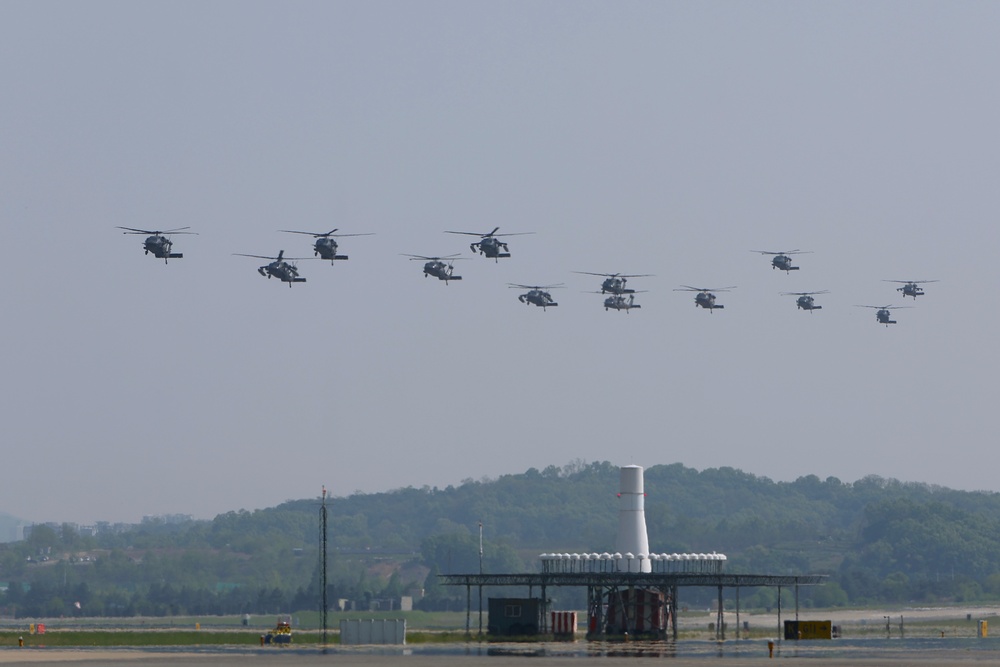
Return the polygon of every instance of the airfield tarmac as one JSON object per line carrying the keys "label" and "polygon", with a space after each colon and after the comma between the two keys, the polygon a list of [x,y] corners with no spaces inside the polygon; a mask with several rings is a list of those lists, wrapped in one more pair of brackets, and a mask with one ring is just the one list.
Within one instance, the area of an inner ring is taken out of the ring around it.
{"label": "airfield tarmac", "polygon": [[[720,664],[729,667],[747,667],[779,664],[828,667],[916,665],[1000,667],[1000,637],[977,638],[973,626],[977,618],[997,618],[997,607],[950,607],[895,610],[826,610],[822,615],[845,627],[845,637],[829,641],[777,642],[773,659],[768,657],[767,639],[734,640],[682,639],[677,642],[595,642],[501,643],[416,644],[399,647],[346,647],[335,644],[324,651],[314,646],[295,647],[226,646],[68,649],[39,646],[0,648],[0,664],[24,664],[36,667],[78,665],[146,666],[225,667],[250,664],[262,667],[293,665],[307,667],[337,665],[368,667],[596,667],[606,665],[628,667],[667,663],[675,667],[702,667],[707,664]],[[753,627],[777,627],[777,616],[764,614],[743,614]],[[892,617],[892,636],[861,634],[884,626],[886,616]],[[901,614],[907,620],[907,636],[901,638],[896,630]],[[940,636],[934,621],[940,620],[950,636]],[[955,619],[965,621],[961,635],[955,632]],[[726,621],[736,628],[735,614],[726,613]],[[702,620],[690,620],[691,627],[703,625]]]}
{"label": "airfield tarmac", "polygon": [[295,665],[306,667],[349,665],[361,667],[539,667],[640,666],[666,663],[675,667],[703,667],[707,664],[720,664],[729,667],[761,667],[775,664],[832,667],[866,667],[904,665],[933,665],[945,667],[1000,666],[1000,640],[965,639],[936,640],[862,640],[850,642],[787,642],[777,647],[773,658],[768,658],[766,640],[720,643],[704,641],[684,642],[680,645],[660,643],[595,647],[588,643],[521,645],[456,645],[444,650],[437,648],[354,649],[292,649],[225,647],[205,649],[159,649],[139,650],[15,648],[0,650],[0,664],[25,664],[33,667],[79,665],[111,665],[115,667],[166,666],[205,667],[232,667],[249,664],[264,667]]}

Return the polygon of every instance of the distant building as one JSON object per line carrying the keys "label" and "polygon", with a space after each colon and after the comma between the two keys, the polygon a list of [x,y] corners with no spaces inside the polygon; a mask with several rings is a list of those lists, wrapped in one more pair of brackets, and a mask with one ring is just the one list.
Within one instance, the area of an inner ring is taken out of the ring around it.
{"label": "distant building", "polygon": [[164,515],[147,515],[142,517],[142,524],[180,524],[194,521],[193,516],[188,514],[168,514]]}

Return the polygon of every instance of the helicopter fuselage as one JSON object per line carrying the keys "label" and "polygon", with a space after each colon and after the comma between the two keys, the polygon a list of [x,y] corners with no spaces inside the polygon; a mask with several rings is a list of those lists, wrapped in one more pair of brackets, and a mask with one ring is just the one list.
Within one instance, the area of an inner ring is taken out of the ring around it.
{"label": "helicopter fuselage", "polygon": [[878,322],[887,326],[890,324],[896,324],[897,322],[890,319],[891,317],[890,311],[887,309],[879,309],[876,314],[876,318]]}
{"label": "helicopter fuselage", "polygon": [[716,297],[713,293],[703,291],[696,294],[695,299],[696,306],[711,310],[724,308],[724,306],[715,304]]}
{"label": "helicopter fuselage", "polygon": [[478,242],[470,244],[471,251],[477,252],[489,258],[506,258],[510,257],[507,244],[500,241],[491,235],[483,238]]}
{"label": "helicopter fuselage", "polygon": [[530,291],[517,297],[522,303],[535,305],[544,308],[558,306],[558,303],[553,300],[549,292],[541,290],[530,290]]}
{"label": "helicopter fuselage", "polygon": [[314,254],[325,260],[330,260],[331,264],[335,260],[346,260],[350,258],[346,255],[341,255],[337,254],[338,248],[338,244],[333,238],[326,236],[317,238],[314,244]]}
{"label": "helicopter fuselage", "polygon": [[306,282],[305,278],[299,277],[297,267],[282,260],[277,260],[266,265],[259,267],[258,271],[261,275],[269,278],[273,277],[289,284],[289,288],[294,283],[299,283]]}
{"label": "helicopter fuselage", "polygon": [[901,291],[904,297],[911,296],[915,299],[919,296],[924,295],[924,290],[915,283],[908,283],[902,287],[897,289],[897,291]]}
{"label": "helicopter fuselage", "polygon": [[453,267],[441,261],[429,261],[424,264],[423,270],[425,277],[432,276],[437,278],[446,282],[453,280],[462,280],[461,276],[452,275]]}
{"label": "helicopter fuselage", "polygon": [[812,296],[805,295],[798,297],[797,302],[797,308],[809,311],[820,309],[822,309],[822,306],[816,305]]}
{"label": "helicopter fuselage", "polygon": [[624,287],[628,281],[624,278],[612,277],[604,280],[602,284],[601,291],[603,293],[609,293],[614,295],[631,294],[636,290]]}
{"label": "helicopter fuselage", "polygon": [[146,238],[143,245],[144,245],[145,254],[152,254],[157,258],[161,258],[166,260],[170,258],[183,258],[183,253],[171,253],[172,243],[167,237],[160,235],[153,235]]}
{"label": "helicopter fuselage", "polygon": [[636,308],[641,308],[640,304],[634,304],[632,296],[628,299],[621,295],[614,295],[605,299],[604,304],[605,310],[614,309],[619,311],[624,310],[627,312],[631,309]]}
{"label": "helicopter fuselage", "polygon": [[778,254],[772,260],[772,268],[774,268],[785,271],[786,273],[793,270],[799,270],[799,267],[792,266],[792,260],[789,256],[782,254]]}

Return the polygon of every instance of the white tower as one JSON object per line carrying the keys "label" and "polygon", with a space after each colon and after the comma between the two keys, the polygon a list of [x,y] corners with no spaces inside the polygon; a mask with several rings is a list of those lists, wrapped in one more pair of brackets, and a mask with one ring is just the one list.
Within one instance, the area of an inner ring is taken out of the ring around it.
{"label": "white tower", "polygon": [[620,500],[619,523],[615,550],[622,556],[617,565],[620,571],[637,572],[651,572],[651,566],[644,510],[644,484],[643,477],[644,469],[640,466],[631,465],[620,468]]}

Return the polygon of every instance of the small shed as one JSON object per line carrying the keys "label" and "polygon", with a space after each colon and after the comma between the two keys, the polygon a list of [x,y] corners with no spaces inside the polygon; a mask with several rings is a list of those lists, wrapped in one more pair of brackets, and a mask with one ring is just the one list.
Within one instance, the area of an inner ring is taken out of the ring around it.
{"label": "small shed", "polygon": [[540,632],[542,622],[541,613],[542,607],[540,598],[488,598],[488,631],[490,635],[509,636],[534,635]]}

